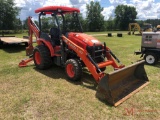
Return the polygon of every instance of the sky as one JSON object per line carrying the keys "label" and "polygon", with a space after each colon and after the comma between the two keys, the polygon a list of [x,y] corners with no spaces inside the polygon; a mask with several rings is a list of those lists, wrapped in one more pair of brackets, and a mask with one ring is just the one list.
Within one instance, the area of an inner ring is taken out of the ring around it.
{"label": "sky", "polygon": [[34,12],[35,9],[45,6],[52,6],[56,5],[74,7],[79,8],[84,18],[86,15],[86,4],[89,4],[90,2],[91,1],[98,1],[103,9],[102,13],[104,16],[105,20],[107,20],[111,17],[114,18],[114,11],[116,7],[117,6],[122,4],[124,5],[133,6],[135,7],[138,14],[137,13],[137,18],[138,20],[155,19],[160,19],[160,0],[15,0],[14,1],[17,7],[20,7],[21,9],[20,15],[18,17],[22,20],[26,19],[29,16],[36,18],[37,16]]}

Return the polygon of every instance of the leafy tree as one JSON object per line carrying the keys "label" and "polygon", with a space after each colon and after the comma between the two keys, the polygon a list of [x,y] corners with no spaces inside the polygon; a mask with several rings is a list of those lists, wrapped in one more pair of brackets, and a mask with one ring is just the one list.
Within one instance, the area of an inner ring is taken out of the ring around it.
{"label": "leafy tree", "polygon": [[85,19],[83,18],[82,14],[79,14],[78,16],[80,24],[81,24],[83,32],[87,31],[86,24],[87,24]]}
{"label": "leafy tree", "polygon": [[[80,27],[78,23],[77,24],[78,21],[76,15],[77,14],[67,14],[65,15],[66,25],[66,29],[69,31],[73,31],[80,32]],[[82,14],[79,14],[78,16],[80,24],[81,24],[82,28],[86,27],[85,26],[85,20],[83,19]]]}
{"label": "leafy tree", "polygon": [[86,16],[89,31],[101,31],[103,29],[104,25],[104,16],[100,13],[104,10],[103,9],[100,5],[99,2],[95,2],[91,1],[89,5],[88,3],[86,6],[87,10],[87,14],[86,12],[87,18]]}
{"label": "leafy tree", "polygon": [[82,17],[82,14],[79,15],[79,20],[82,26],[83,32],[87,32],[88,30],[87,24],[87,20]]}
{"label": "leafy tree", "polygon": [[17,19],[16,17],[19,13],[19,11],[20,9],[16,7],[15,6],[14,0],[0,0],[0,28],[1,30],[5,30],[14,29],[16,27],[14,23],[17,23]]}
{"label": "leafy tree", "polygon": [[137,22],[143,29],[145,27],[144,24],[147,23],[151,24],[154,30],[156,30],[157,25],[160,25],[160,19],[148,19],[146,20],[138,20]]}
{"label": "leafy tree", "polygon": [[115,30],[115,25],[114,20],[111,16],[106,22],[105,20],[105,30]]}
{"label": "leafy tree", "polygon": [[28,30],[28,17],[24,20],[23,21],[23,28],[24,30]]}
{"label": "leafy tree", "polygon": [[14,24],[14,31],[15,33],[20,32],[22,32],[22,28],[23,30],[22,25],[22,21],[19,19],[15,19]]}
{"label": "leafy tree", "polygon": [[115,21],[118,26],[121,30],[126,30],[128,28],[128,24],[134,22],[135,22],[136,16],[137,15],[136,8],[134,7],[129,6],[125,5],[118,5],[115,10]]}
{"label": "leafy tree", "polygon": [[42,17],[41,20],[42,22],[41,23],[42,27],[41,25],[43,31],[45,32],[49,32],[49,28],[51,28],[51,24],[50,23],[51,17]]}
{"label": "leafy tree", "polygon": [[157,27],[157,25],[160,25],[160,19],[148,19],[143,22],[152,24],[153,27]]}

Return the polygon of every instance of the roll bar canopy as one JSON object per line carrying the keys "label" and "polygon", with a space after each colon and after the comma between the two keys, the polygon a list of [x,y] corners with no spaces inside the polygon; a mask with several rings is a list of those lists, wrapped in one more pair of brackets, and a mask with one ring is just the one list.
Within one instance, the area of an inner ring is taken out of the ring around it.
{"label": "roll bar canopy", "polygon": [[47,6],[45,7],[39,8],[35,10],[35,13],[42,13],[42,12],[46,14],[51,14],[55,11],[57,11],[59,13],[66,14],[67,13],[71,13],[75,12],[80,13],[80,10],[76,8],[71,7],[59,6]]}

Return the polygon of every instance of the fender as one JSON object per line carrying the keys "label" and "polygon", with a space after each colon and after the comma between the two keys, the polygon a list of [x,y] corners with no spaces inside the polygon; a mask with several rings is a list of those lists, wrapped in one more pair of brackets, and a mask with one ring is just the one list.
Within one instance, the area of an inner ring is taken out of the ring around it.
{"label": "fender", "polygon": [[53,48],[53,47],[50,42],[44,39],[40,38],[37,39],[37,43],[38,45],[45,44],[47,46],[50,51],[51,57],[55,56],[55,52]]}

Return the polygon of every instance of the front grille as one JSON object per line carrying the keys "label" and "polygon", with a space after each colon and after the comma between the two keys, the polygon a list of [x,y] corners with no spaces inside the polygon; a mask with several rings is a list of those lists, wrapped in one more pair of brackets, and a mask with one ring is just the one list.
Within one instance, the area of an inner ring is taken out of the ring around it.
{"label": "front grille", "polygon": [[95,62],[98,63],[104,61],[104,54],[103,56],[104,50],[102,45],[97,46],[93,45],[95,46],[87,46],[87,51]]}

